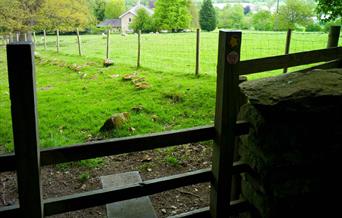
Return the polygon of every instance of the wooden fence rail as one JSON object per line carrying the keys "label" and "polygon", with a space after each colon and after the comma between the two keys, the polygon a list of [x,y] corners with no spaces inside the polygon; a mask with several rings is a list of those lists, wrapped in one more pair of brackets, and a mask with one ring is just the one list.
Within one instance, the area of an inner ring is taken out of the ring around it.
{"label": "wooden fence rail", "polygon": [[[219,38],[219,48],[215,121],[214,125],[147,135],[121,138],[59,148],[54,148],[39,150],[39,145],[37,129],[37,118],[35,98],[35,74],[32,47],[30,43],[7,44],[9,77],[14,138],[15,154],[0,155],[0,171],[16,170],[18,177],[19,199],[20,207],[17,205],[0,208],[0,217],[41,217],[101,205],[108,203],[149,195],[197,183],[211,182],[210,207],[179,215],[179,217],[207,217],[222,218],[235,213],[253,209],[252,205],[241,199],[231,202],[231,186],[232,176],[243,172],[252,173],[251,168],[245,164],[233,161],[235,137],[249,132],[249,123],[242,121],[236,121],[240,96],[238,87],[240,75],[326,61],[332,61],[339,64],[336,60],[342,58],[342,48],[333,48],[240,62],[241,32],[227,31],[220,31]],[[111,155],[140,151],[206,140],[214,140],[212,169],[202,169],[197,171],[145,181],[141,183],[119,188],[108,188],[44,200],[41,198],[40,171],[39,166],[44,165],[61,163]]]}
{"label": "wooden fence rail", "polygon": [[[205,127],[200,127],[161,133],[157,133],[144,136],[125,137],[123,138],[107,140],[84,144],[78,145],[74,145],[63,147],[43,149],[40,152],[41,166],[63,163],[107,156],[140,151],[149,150],[157,148],[169,147],[170,146],[202,141],[213,140],[215,135],[215,130],[213,126],[203,126]],[[6,154],[4,155],[0,155],[0,172],[9,171],[13,171],[16,169],[15,162],[15,154]],[[249,125],[246,121],[238,121],[236,124],[236,135],[240,135],[248,133]]]}

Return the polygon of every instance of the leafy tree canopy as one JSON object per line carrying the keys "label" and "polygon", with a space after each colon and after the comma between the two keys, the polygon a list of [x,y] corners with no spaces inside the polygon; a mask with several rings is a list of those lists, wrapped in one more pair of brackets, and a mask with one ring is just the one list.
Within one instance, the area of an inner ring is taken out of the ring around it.
{"label": "leafy tree canopy", "polygon": [[87,0],[0,0],[0,30],[9,32],[14,31],[21,31],[40,30],[45,29],[50,30],[59,29],[63,31],[67,31],[72,30],[77,27],[84,28],[93,21],[88,2]]}
{"label": "leafy tree canopy", "polygon": [[135,32],[138,32],[140,30],[143,32],[154,32],[154,23],[153,19],[144,8],[142,8],[138,10],[137,15],[133,20],[131,27]]}
{"label": "leafy tree canopy", "polygon": [[179,30],[188,28],[190,24],[191,20],[191,16],[188,7],[188,0],[158,0],[155,4],[155,12],[154,16],[158,29],[163,30],[168,30],[177,31]]}
{"label": "leafy tree canopy", "polygon": [[317,3],[316,11],[321,15],[323,15],[319,17],[324,21],[331,21],[336,19],[340,17],[342,17],[342,1],[340,0],[316,0],[318,4]]}
{"label": "leafy tree canopy", "polygon": [[216,12],[212,4],[211,0],[204,0],[200,12],[200,23],[201,29],[208,31],[212,31],[216,29],[217,22],[216,13]]}
{"label": "leafy tree canopy", "polygon": [[280,6],[278,15],[276,17],[276,27],[274,27],[281,30],[292,29],[296,29],[297,25],[301,25],[304,26],[309,23],[313,15],[314,7],[313,5],[308,2],[304,1],[292,0],[286,0],[284,5]]}
{"label": "leafy tree canopy", "polygon": [[125,5],[125,1],[123,0],[108,0],[106,3],[105,7],[105,11],[104,13],[106,18],[110,19],[117,18],[124,13],[126,8]]}

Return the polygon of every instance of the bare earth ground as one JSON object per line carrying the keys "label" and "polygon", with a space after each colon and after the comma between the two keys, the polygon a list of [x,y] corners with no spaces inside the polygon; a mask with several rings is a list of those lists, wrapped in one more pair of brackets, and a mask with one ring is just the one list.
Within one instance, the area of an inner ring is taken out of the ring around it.
{"label": "bare earth ground", "polygon": [[[139,171],[143,180],[147,180],[181,173],[211,167],[211,145],[207,143],[201,144],[190,144],[178,146],[167,152],[163,149],[111,156],[103,158],[103,163],[93,168],[83,166],[79,164],[74,164],[43,167],[41,173],[44,199],[62,196],[101,188],[100,176],[133,171]],[[150,196],[154,207],[158,217],[166,217],[192,210],[208,206],[209,202],[209,193],[210,187],[208,183],[194,185],[173,190]],[[11,205],[18,202],[17,195],[16,176],[14,172],[7,172],[5,173],[0,173],[0,207],[6,205]],[[93,208],[56,215],[50,217],[106,217],[105,205]],[[170,155],[179,161],[176,163],[166,160]]]}

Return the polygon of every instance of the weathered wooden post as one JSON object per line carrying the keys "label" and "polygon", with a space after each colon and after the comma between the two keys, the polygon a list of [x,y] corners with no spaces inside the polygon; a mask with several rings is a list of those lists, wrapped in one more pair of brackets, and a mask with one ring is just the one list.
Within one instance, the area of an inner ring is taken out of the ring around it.
{"label": "weathered wooden post", "polygon": [[[292,29],[288,29],[287,34],[285,48],[285,55],[289,54],[290,48],[291,39],[292,33]],[[287,73],[287,70],[289,69],[285,68],[284,67],[283,73]]]}
{"label": "weathered wooden post", "polygon": [[141,58],[141,30],[139,30],[138,33],[138,47],[137,62],[137,68],[141,67],[140,66]]}
{"label": "weathered wooden post", "polygon": [[82,56],[81,43],[79,31],[78,27],[76,30],[77,35],[77,39],[78,45],[79,56]]}
{"label": "weathered wooden post", "polygon": [[56,33],[56,37],[57,35],[56,40],[57,53],[59,53],[60,49],[59,35],[59,31],[57,28]]}
{"label": "weathered wooden post", "polygon": [[235,130],[237,111],[238,90],[239,76],[238,67],[240,59],[241,39],[242,33],[239,31],[229,31],[221,30],[219,34],[219,43],[217,73],[217,84],[215,122],[215,127],[216,133],[215,142],[213,148],[213,157],[212,168],[213,178],[211,184],[210,209],[211,216],[217,218],[229,217],[229,209],[231,192],[232,174],[232,168],[234,152],[235,134]]}
{"label": "weathered wooden post", "polygon": [[198,76],[199,76],[200,58],[200,29],[198,28],[196,32],[196,62],[195,75]]}
{"label": "weathered wooden post", "polygon": [[43,30],[44,38],[44,50],[48,49],[47,48],[47,44],[46,41],[47,43],[46,38],[46,30]]}
{"label": "weathered wooden post", "polygon": [[35,80],[35,74],[33,48],[32,43],[27,42],[23,43],[7,44],[7,55],[11,106],[13,130],[14,145],[16,164],[17,180],[19,197],[20,211],[20,217],[34,217],[38,218],[43,217],[43,209],[40,178],[40,163],[39,142],[37,122],[36,97]]}
{"label": "weathered wooden post", "polygon": [[11,32],[9,35],[9,43],[12,43],[13,41],[13,34]]}
{"label": "weathered wooden post", "polygon": [[36,37],[36,32],[34,30],[33,35],[33,39],[35,46],[37,42]]}
{"label": "weathered wooden post", "polygon": [[107,33],[107,38],[106,53],[106,59],[109,59],[109,50],[110,36],[110,31],[108,28]]}
{"label": "weathered wooden post", "polygon": [[339,38],[341,26],[331,26],[330,28],[328,41],[327,48],[331,48],[336,47],[338,46]]}
{"label": "weathered wooden post", "polygon": [[27,42],[28,40],[28,38],[27,33],[24,33],[24,41]]}
{"label": "weathered wooden post", "polygon": [[17,32],[16,35],[16,42],[19,42],[20,40],[20,32]]}

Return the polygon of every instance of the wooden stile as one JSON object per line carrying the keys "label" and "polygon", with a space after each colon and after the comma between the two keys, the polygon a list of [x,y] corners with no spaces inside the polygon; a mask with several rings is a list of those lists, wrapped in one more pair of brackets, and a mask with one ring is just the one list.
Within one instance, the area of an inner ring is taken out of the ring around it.
{"label": "wooden stile", "polygon": [[239,76],[238,67],[240,58],[241,40],[242,33],[239,31],[227,31],[221,30],[219,34],[219,40],[217,74],[217,84],[215,122],[215,129],[216,133],[215,142],[213,146],[213,156],[212,167],[213,179],[211,183],[210,212],[212,217],[221,218],[226,217],[230,213],[229,208],[231,191],[233,160],[235,138],[235,134],[238,88]]}
{"label": "wooden stile", "polygon": [[10,93],[12,117],[14,145],[17,175],[18,188],[20,208],[20,217],[26,217],[28,216],[38,218],[43,216],[42,196],[41,192],[40,173],[40,154],[38,145],[39,141],[37,123],[36,96],[35,87],[35,74],[33,48],[32,43],[7,44],[7,52],[9,81]]}

